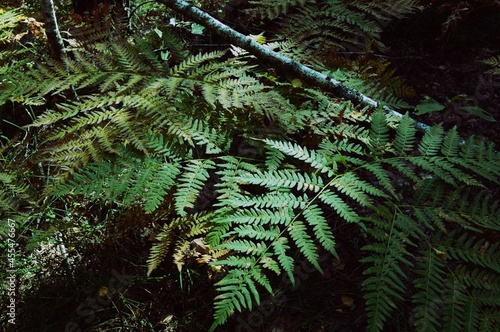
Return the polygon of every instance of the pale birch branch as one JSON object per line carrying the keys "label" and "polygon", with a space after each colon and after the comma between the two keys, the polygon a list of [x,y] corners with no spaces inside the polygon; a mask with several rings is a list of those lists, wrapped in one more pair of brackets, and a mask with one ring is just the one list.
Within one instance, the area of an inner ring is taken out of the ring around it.
{"label": "pale birch branch", "polygon": [[[294,60],[280,54],[262,45],[250,38],[236,31],[195,6],[188,3],[182,0],[157,0],[193,21],[204,26],[225,39],[232,44],[246,50],[260,60],[273,65],[282,70],[289,73],[327,91],[331,91],[338,96],[362,105],[378,109],[380,103],[371,98],[333,78],[308,67]],[[402,117],[402,114],[387,106],[382,106],[387,113],[397,116]],[[430,126],[416,121],[415,126],[419,129],[425,131],[429,130]]]}
{"label": "pale birch branch", "polygon": [[65,48],[63,40],[61,36],[57,21],[53,0],[42,0],[42,9],[44,18],[45,28],[49,45],[49,49],[56,60],[61,60],[65,55]]}

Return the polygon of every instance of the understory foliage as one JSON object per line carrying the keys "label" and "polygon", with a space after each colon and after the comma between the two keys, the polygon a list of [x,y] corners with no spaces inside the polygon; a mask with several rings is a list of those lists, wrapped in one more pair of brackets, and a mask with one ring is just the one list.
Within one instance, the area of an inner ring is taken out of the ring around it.
{"label": "understory foliage", "polygon": [[[363,235],[364,296],[368,331],[381,331],[391,324],[395,311],[404,307],[417,331],[492,331],[500,327],[500,243],[491,243],[485,233],[500,231],[500,205],[492,189],[500,186],[500,158],[493,144],[480,137],[461,138],[456,127],[446,132],[440,124],[423,133],[417,131],[409,114],[400,118],[359,105],[274,73],[243,52],[219,50],[195,54],[185,51],[174,33],[164,30],[162,39],[169,50],[167,59],[161,59],[152,38],[134,37],[123,38],[116,31],[92,42],[84,36],[73,40],[63,63],[42,59],[31,70],[7,71],[3,64],[2,98],[30,106],[45,105],[50,97],[57,101],[25,128],[39,131],[43,141],[32,161],[52,167],[43,195],[112,204],[122,209],[140,208],[144,215],[153,215],[161,225],[148,261],[148,275],[172,255],[179,271],[190,258],[209,266],[217,281],[212,330],[225,323],[236,311],[255,309],[265,292],[273,294],[273,276],[285,274],[293,283],[297,252],[320,271],[319,253],[325,251],[340,259],[336,242],[336,227],[345,223],[356,224]],[[384,21],[413,12],[417,1],[400,0],[392,8],[363,1],[256,1],[249,12],[270,20],[280,18],[281,33],[289,38],[268,45],[306,63],[313,54],[324,54],[325,50],[365,47],[363,36],[382,49],[378,39]],[[400,83],[383,61],[363,58],[345,61],[338,71],[321,62],[307,62],[392,106],[409,106],[396,95]],[[12,172],[0,171],[0,212],[3,218],[19,213],[21,203],[11,203],[14,198],[30,203],[29,188]]]}

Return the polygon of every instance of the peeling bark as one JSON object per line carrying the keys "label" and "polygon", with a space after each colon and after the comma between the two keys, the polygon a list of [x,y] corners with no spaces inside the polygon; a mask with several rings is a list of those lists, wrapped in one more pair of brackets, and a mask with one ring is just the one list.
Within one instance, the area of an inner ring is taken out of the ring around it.
{"label": "peeling bark", "polygon": [[[193,21],[204,26],[225,39],[229,42],[247,51],[261,60],[271,64],[306,81],[327,91],[333,92],[338,96],[362,105],[374,108],[378,108],[380,104],[373,99],[363,94],[356,90],[345,85],[341,82],[280,54],[260,44],[248,37],[238,32],[196,7],[182,0],[157,0],[162,3]],[[402,114],[387,106],[383,106],[384,110],[390,114],[402,117]],[[421,130],[427,131],[430,127],[422,123],[416,122],[416,127]]]}

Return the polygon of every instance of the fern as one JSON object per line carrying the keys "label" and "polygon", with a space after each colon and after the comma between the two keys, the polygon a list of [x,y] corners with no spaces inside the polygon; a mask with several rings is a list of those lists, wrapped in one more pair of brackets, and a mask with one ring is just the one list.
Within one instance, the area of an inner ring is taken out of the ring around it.
{"label": "fern", "polygon": [[490,73],[494,75],[500,75],[500,56],[494,56],[481,61],[484,63],[492,67],[492,68],[488,70],[488,73]]}
{"label": "fern", "polygon": [[421,252],[422,262],[418,264],[416,274],[420,277],[412,281],[418,292],[412,298],[416,305],[413,311],[415,314],[415,326],[417,331],[437,331],[441,330],[440,308],[444,305],[441,297],[442,287],[444,283],[444,277],[446,272],[444,268],[445,266],[444,259],[437,254],[439,251],[429,246],[425,251]]}
{"label": "fern", "polygon": [[54,194],[60,196],[70,194],[77,195],[81,194],[94,200],[101,199],[111,203],[117,201],[127,206],[131,206],[135,204],[143,205],[146,212],[150,213],[156,210],[163,201],[168,191],[175,185],[177,176],[181,172],[179,164],[160,161],[153,158],[135,159],[129,151],[122,150],[122,158],[115,160],[107,160],[89,164],[79,172],[74,175],[73,179],[61,184],[54,190]]}
{"label": "fern", "polygon": [[[268,68],[254,65],[252,58],[240,50],[189,54],[180,46],[171,45],[171,56],[161,60],[148,40],[111,38],[97,32],[88,43],[77,43],[63,63],[47,61],[26,74],[1,68],[6,77],[1,103],[10,99],[27,105],[41,103],[48,97],[55,100],[27,129],[40,129],[44,144],[35,161],[51,165],[50,182],[43,193],[49,196],[83,198],[149,214],[148,219],[162,223],[148,260],[149,275],[170,255],[180,271],[190,259],[208,265],[217,276],[213,330],[227,321],[234,313],[252,309],[261,302],[262,292],[273,294],[273,276],[284,275],[294,284],[294,268],[298,255],[303,257],[321,273],[324,268],[318,258],[321,250],[338,258],[337,226],[349,223],[362,234],[364,278],[362,289],[369,331],[381,331],[391,324],[396,309],[413,315],[416,329],[423,331],[458,330],[494,330],[498,325],[499,244],[492,243],[488,231],[499,231],[500,202],[491,196],[500,181],[499,157],[493,144],[475,136],[462,140],[456,127],[447,132],[439,124],[420,136],[408,114],[399,118],[346,101],[292,79],[291,83]],[[381,24],[414,11],[416,1],[400,0],[391,5],[362,1],[267,1],[249,11],[269,20],[279,19],[280,33],[291,38],[268,43],[269,47],[309,63],[350,86],[366,91],[385,104],[407,106],[395,95],[403,85],[388,62],[375,61],[368,55],[335,67],[336,57],[329,60],[320,56],[352,48],[366,50],[369,42],[380,49]],[[0,212],[3,216],[16,215],[21,206],[31,200],[30,189],[10,169],[0,173]],[[318,62],[310,60],[312,53],[319,54]],[[67,92],[74,86],[78,99]]]}
{"label": "fern", "polygon": [[[297,7],[296,13],[289,14],[282,22],[281,34],[288,36],[302,44],[305,44],[319,51],[328,49],[341,50],[348,48],[361,49],[367,40],[374,40],[379,46],[383,46],[378,39],[382,24],[394,18],[400,18],[414,11],[417,5],[416,1],[407,0],[397,1],[389,6],[361,1],[346,2],[338,1],[327,1],[309,2]],[[282,13],[286,13],[286,8],[280,8],[276,6],[275,15],[267,15],[274,18]]]}
{"label": "fern", "polygon": [[287,13],[291,7],[300,6],[304,6],[307,1],[305,0],[288,0],[284,1],[270,0],[264,1],[250,1],[250,4],[259,6],[257,8],[249,9],[247,12],[254,15],[257,14],[262,17],[265,17],[270,19],[274,19],[282,15]]}
{"label": "fern", "polygon": [[365,297],[367,307],[368,323],[368,329],[371,331],[378,331],[382,330],[386,320],[397,306],[397,301],[404,301],[403,295],[406,288],[404,281],[407,277],[404,269],[413,266],[409,259],[412,256],[407,248],[407,243],[411,244],[411,238],[406,234],[412,234],[416,235],[416,229],[411,219],[401,213],[391,211],[388,208],[382,209],[378,212],[383,214],[382,218],[375,216],[369,219],[375,226],[369,233],[377,240],[374,244],[366,246],[362,249],[371,252],[370,256],[360,260],[365,263],[369,263],[373,266],[365,270],[364,274],[373,275],[363,283],[363,288],[367,293]]}
{"label": "fern", "polygon": [[[208,230],[208,222],[211,217],[211,213],[200,213],[174,219],[164,225],[161,232],[156,237],[156,243],[152,246],[148,260],[148,270],[147,274],[150,275],[160,264],[171,250],[174,243],[176,248],[174,256],[179,272],[184,264],[185,257],[183,248],[190,245],[189,241],[196,236],[204,235]],[[176,241],[176,236],[185,239],[182,241]]]}
{"label": "fern", "polygon": [[198,160],[193,160],[184,168],[184,172],[179,179],[178,189],[175,194],[175,204],[176,212],[181,216],[187,216],[186,208],[194,208],[194,203],[209,176],[208,170],[213,168],[213,162],[209,160],[202,161]]}

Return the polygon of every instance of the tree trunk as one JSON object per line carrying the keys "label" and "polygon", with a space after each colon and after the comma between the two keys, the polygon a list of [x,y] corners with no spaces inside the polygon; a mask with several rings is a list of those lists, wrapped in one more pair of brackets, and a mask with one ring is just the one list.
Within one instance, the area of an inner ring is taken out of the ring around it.
{"label": "tree trunk", "polygon": [[[157,0],[193,21],[202,25],[224,38],[230,43],[247,51],[261,60],[271,64],[306,81],[327,91],[331,91],[338,96],[362,105],[378,109],[380,103],[369,97],[333,78],[319,72],[291,59],[271,50],[248,37],[236,31],[194,6],[182,0]],[[385,111],[394,115],[402,117],[402,114],[387,106],[383,106]],[[416,127],[425,131],[431,127],[422,123],[416,122]]]}

